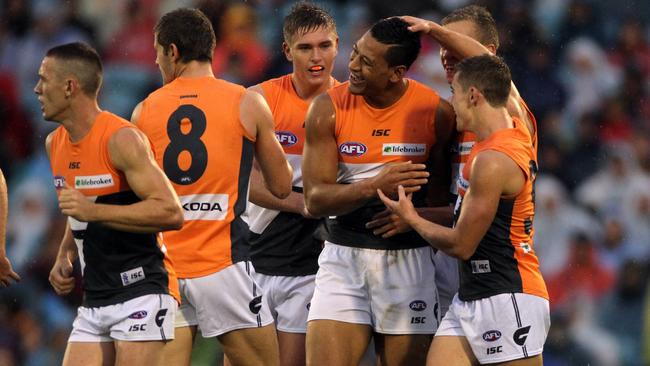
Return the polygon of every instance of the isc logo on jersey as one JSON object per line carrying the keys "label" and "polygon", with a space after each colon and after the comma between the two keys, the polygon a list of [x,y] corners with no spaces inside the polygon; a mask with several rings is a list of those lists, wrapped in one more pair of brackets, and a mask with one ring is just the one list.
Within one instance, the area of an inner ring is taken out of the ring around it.
{"label": "isc logo on jersey", "polygon": [[367,152],[367,148],[364,144],[357,142],[345,142],[339,146],[339,150],[341,154],[346,156],[357,157],[362,155]]}
{"label": "isc logo on jersey", "polygon": [[212,221],[223,220],[225,219],[228,211],[228,199],[230,197],[226,194],[197,194],[195,195],[187,195],[179,197],[184,214],[185,220],[208,220]]}
{"label": "isc logo on jersey", "polygon": [[275,132],[277,140],[279,141],[282,146],[291,146],[297,143],[298,139],[296,135],[289,131],[277,131]]}
{"label": "isc logo on jersey", "polygon": [[426,154],[426,144],[399,143],[384,143],[382,150],[382,155],[387,156],[421,156]]}

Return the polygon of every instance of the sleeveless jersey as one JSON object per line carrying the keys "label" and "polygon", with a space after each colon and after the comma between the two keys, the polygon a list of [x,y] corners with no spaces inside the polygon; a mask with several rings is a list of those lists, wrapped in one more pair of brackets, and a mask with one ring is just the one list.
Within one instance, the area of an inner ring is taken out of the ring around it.
{"label": "sleeveless jersey", "polygon": [[[322,241],[313,236],[321,224],[321,220],[306,219],[301,215],[264,208],[249,202],[247,212],[249,220],[251,248],[251,259],[257,272],[269,275],[298,276],[316,274],[318,267],[317,261],[322,247]],[[281,77],[269,80],[260,84],[267,102],[274,116],[276,136],[283,148],[287,159],[293,169],[292,191],[303,193],[303,186],[301,170],[303,149],[305,138],[305,119],[309,103],[298,96],[292,82],[292,75],[288,74]],[[341,84],[335,81],[335,85]]]}
{"label": "sleeveless jersey", "polygon": [[[436,143],[435,132],[435,116],[440,98],[437,93],[420,83],[409,79],[407,90],[399,100],[387,108],[379,109],[372,107],[359,95],[354,95],[349,92],[347,82],[328,91],[334,106],[336,115],[335,136],[338,149],[338,183],[347,184],[373,177],[387,164],[409,161],[428,164],[431,147]],[[340,245],[377,249],[407,249],[428,246],[427,242],[414,231],[400,234],[388,239],[384,239],[374,234],[364,226],[375,214],[384,210],[386,206],[376,197],[351,213],[327,219],[327,240]],[[416,207],[423,207],[427,191],[425,187],[412,196]]]}
{"label": "sleeveless jersey", "polygon": [[[452,182],[451,191],[454,195],[458,194],[457,184],[456,183],[464,166],[468,159],[470,152],[476,141],[476,137],[471,131],[463,131],[458,134],[456,142],[452,148],[453,161],[452,166]],[[537,123],[533,114],[523,99],[519,99],[520,106],[528,115],[533,125],[534,132],[532,136],[532,143],[535,159],[537,161],[538,138],[537,133]]]}
{"label": "sleeveless jersey", "polygon": [[[176,276],[159,234],[143,234],[126,232],[112,229],[96,222],[83,222],[68,216],[68,222],[78,249],[83,279],[83,289],[84,293],[83,306],[90,307],[106,306],[124,302],[137,297],[150,294],[170,294],[180,301]],[[96,119],[90,131],[78,143],[71,142],[67,131],[61,126],[56,129],[51,140],[50,151],[50,159],[55,188],[61,189],[64,183],[82,193],[89,199],[101,204],[126,205],[141,201],[130,188],[124,175],[113,166],[109,154],[107,145],[112,135],[121,128],[134,128],[131,124],[117,116],[108,112],[101,112]]]}
{"label": "sleeveless jersey", "polygon": [[241,217],[245,212],[247,199],[249,179],[254,153],[254,137],[247,134],[239,119],[239,107],[245,88],[210,76],[199,78],[178,78],[149,95],[142,104],[141,115],[136,124],[152,141],[158,162],[170,180],[180,199],[184,212],[185,224],[181,230],[165,233],[167,245],[179,278],[190,278],[204,276],[218,271],[232,264],[249,258],[248,226]]}
{"label": "sleeveless jersey", "polygon": [[475,157],[483,151],[492,150],[504,153],[514,161],[525,175],[525,184],[521,191],[513,197],[501,197],[495,217],[487,232],[480,242],[475,252],[470,259],[459,263],[460,271],[460,281],[459,298],[464,301],[476,300],[503,293],[525,293],[549,299],[545,283],[540,272],[538,259],[533,248],[534,226],[534,182],[537,169],[535,152],[531,146],[530,135],[524,123],[514,118],[515,128],[499,130],[486,139],[475,144],[459,179],[459,198],[455,214],[456,220],[462,210],[462,201],[469,186],[471,165]]}

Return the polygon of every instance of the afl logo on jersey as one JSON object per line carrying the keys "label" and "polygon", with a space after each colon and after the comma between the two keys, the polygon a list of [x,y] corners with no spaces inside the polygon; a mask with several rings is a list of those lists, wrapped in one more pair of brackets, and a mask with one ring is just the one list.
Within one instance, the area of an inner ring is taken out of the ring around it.
{"label": "afl logo on jersey", "polygon": [[147,315],[147,311],[143,310],[138,311],[134,312],[128,316],[128,318],[133,319],[142,319],[146,317]]}
{"label": "afl logo on jersey", "polygon": [[279,141],[282,146],[291,146],[297,143],[298,139],[296,135],[289,131],[277,131],[275,132],[277,140]]}
{"label": "afl logo on jersey", "polygon": [[410,309],[414,311],[422,311],[426,309],[427,307],[427,305],[425,301],[419,300],[414,300],[416,301],[412,301],[409,305]]}
{"label": "afl logo on jersey", "polygon": [[58,189],[63,189],[65,182],[65,178],[62,176],[57,175],[53,177],[53,181],[55,189],[60,190]]}
{"label": "afl logo on jersey", "polygon": [[496,330],[490,330],[484,333],[483,333],[482,337],[485,341],[490,342],[496,341],[496,340],[500,339],[502,335],[500,331]]}
{"label": "afl logo on jersey", "polygon": [[367,148],[364,144],[356,142],[345,142],[339,146],[339,150],[341,154],[346,156],[357,157],[362,155],[367,152]]}

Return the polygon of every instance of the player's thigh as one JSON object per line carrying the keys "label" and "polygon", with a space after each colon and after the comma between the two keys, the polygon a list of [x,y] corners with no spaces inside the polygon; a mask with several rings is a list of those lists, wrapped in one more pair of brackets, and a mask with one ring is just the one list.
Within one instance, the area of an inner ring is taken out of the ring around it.
{"label": "player's thigh", "polygon": [[115,356],[115,347],[113,342],[69,342],[66,348],[62,364],[64,366],[109,366],[114,364]]}
{"label": "player's thigh", "polygon": [[305,333],[290,333],[277,330],[280,358],[280,362],[281,366],[304,366],[306,363],[305,340],[306,336]]}
{"label": "player's thigh", "polygon": [[479,365],[468,342],[465,337],[455,336],[436,336],[434,339],[428,352],[426,364],[428,366],[456,366]]}
{"label": "player's thigh", "polygon": [[274,326],[271,324],[262,327],[238,329],[228,332],[217,337],[223,348],[224,352],[227,356],[230,364],[234,366],[247,365],[267,365],[271,366],[275,365],[279,365],[279,352],[276,332]]}
{"label": "player's thigh", "polygon": [[116,353],[115,366],[146,365],[159,365],[162,358],[162,352],[165,341],[121,341],[117,340],[115,344]]}
{"label": "player's thigh", "polygon": [[358,365],[368,346],[372,333],[371,325],[350,323],[332,320],[310,320],[307,327],[306,344],[306,353],[307,365],[313,366],[322,365],[327,365],[354,366]]}
{"label": "player's thigh", "polygon": [[382,366],[405,365],[424,365],[427,357],[427,353],[431,343],[432,335],[397,335],[375,334],[375,346],[376,352],[380,360]]}
{"label": "player's thigh", "polygon": [[503,362],[504,363],[497,363],[493,365],[516,366],[542,366],[543,364],[543,359],[541,354],[535,356],[526,358]]}
{"label": "player's thigh", "polygon": [[191,357],[193,344],[196,332],[196,326],[185,326],[181,327],[176,327],[174,340],[165,343],[163,350],[163,356],[160,364],[163,366],[182,366],[191,364]]}

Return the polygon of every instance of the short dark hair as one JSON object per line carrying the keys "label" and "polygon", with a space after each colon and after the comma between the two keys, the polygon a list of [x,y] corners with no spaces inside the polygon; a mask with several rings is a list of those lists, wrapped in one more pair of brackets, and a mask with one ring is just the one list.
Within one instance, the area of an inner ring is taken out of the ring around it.
{"label": "short dark hair", "polygon": [[441,24],[446,25],[452,23],[463,21],[469,21],[474,24],[479,37],[477,41],[486,46],[492,43],[498,50],[499,44],[499,38],[496,23],[490,12],[484,7],[476,5],[470,5],[455,10],[451,13],[442,19]]}
{"label": "short dark hair", "polygon": [[385,57],[389,67],[404,65],[408,69],[418,57],[421,47],[420,34],[409,31],[408,28],[409,24],[400,18],[396,17],[391,17],[380,20],[374,24],[370,30],[371,36],[382,44],[390,45]]}
{"label": "short dark hair", "polygon": [[456,72],[458,82],[465,91],[471,86],[475,87],[482,93],[489,104],[495,107],[501,107],[506,105],[511,89],[511,74],[509,69],[505,62],[499,56],[485,55],[471,57],[464,59],[455,65]]}
{"label": "short dark hair", "polygon": [[96,50],[87,44],[80,42],[74,42],[53,47],[47,51],[46,57],[56,58],[67,63],[62,66],[64,72],[68,74],[73,74],[79,81],[81,90],[87,95],[92,96],[96,96],[102,84],[102,79],[103,67],[99,56]]}
{"label": "short dark hair", "polygon": [[204,13],[197,9],[184,8],[180,8],[173,11],[166,13],[157,23],[154,28],[157,43],[163,47],[165,53],[169,51],[169,48],[172,43],[176,45],[180,54],[180,58],[182,62],[187,63],[191,61],[211,62],[216,41],[214,30],[211,23]]}
{"label": "short dark hair", "polygon": [[329,29],[336,33],[336,24],[332,16],[324,9],[312,3],[304,1],[300,1],[294,5],[288,15],[284,18],[283,29],[283,35],[285,43],[289,43],[292,37],[298,33],[305,34],[321,28]]}

